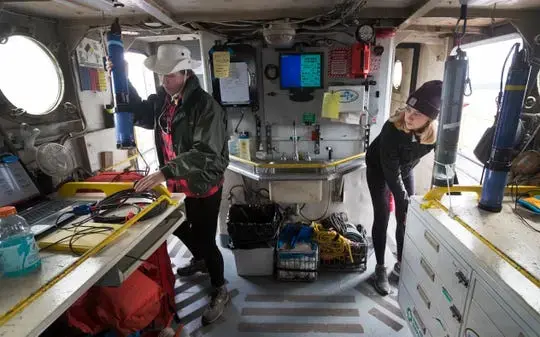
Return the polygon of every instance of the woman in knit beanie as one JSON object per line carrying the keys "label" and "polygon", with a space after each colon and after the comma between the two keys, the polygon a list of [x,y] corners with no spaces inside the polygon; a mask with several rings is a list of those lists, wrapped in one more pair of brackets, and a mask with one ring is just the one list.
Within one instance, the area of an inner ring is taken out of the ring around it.
{"label": "woman in knit beanie", "polygon": [[442,81],[430,81],[425,83],[408,98],[406,106],[396,111],[385,124],[379,136],[372,142],[367,151],[366,159],[367,167],[367,179],[374,210],[374,220],[372,232],[373,241],[377,263],[374,276],[374,287],[382,295],[388,295],[390,288],[384,260],[386,243],[386,236],[389,218],[389,191],[393,194],[395,203],[396,221],[397,262],[394,267],[394,273],[399,276],[402,251],[405,232],[405,222],[409,200],[409,196],[414,194],[413,168],[417,165],[421,158],[435,148],[437,126],[435,121],[440,111],[442,86]]}

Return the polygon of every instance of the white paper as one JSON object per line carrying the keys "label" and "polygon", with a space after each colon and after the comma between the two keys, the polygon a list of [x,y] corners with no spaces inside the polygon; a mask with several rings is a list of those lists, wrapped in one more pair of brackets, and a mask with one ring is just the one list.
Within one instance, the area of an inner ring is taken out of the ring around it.
{"label": "white paper", "polygon": [[103,59],[104,53],[102,44],[98,41],[87,38],[83,38],[79,44],[76,49],[78,58],[79,66],[84,67],[103,69]]}
{"label": "white paper", "polygon": [[230,68],[229,77],[225,78],[220,78],[220,82],[221,102],[227,104],[244,104],[249,103],[250,99],[249,94],[249,76],[247,63],[243,62],[230,63]]}

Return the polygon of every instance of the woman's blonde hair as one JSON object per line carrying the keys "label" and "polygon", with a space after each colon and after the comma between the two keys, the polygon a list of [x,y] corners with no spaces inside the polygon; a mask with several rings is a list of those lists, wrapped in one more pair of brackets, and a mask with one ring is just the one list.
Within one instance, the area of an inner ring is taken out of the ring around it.
{"label": "woman's blonde hair", "polygon": [[[420,137],[420,144],[428,144],[430,145],[436,143],[437,133],[437,121],[430,119],[426,125],[420,130],[413,131],[416,135]],[[408,130],[405,125],[405,117],[406,111],[410,108],[407,106],[399,108],[390,116],[389,121],[393,123],[396,128],[407,133],[411,132],[411,130]]]}

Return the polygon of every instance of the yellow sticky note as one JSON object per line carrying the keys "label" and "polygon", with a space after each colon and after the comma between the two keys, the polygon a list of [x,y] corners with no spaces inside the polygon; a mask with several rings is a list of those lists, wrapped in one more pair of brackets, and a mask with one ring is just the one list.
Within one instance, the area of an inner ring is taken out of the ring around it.
{"label": "yellow sticky note", "polygon": [[230,53],[227,51],[217,51],[212,54],[213,61],[214,78],[225,78],[229,77],[230,63]]}
{"label": "yellow sticky note", "polygon": [[339,92],[333,93],[328,92],[324,94],[323,98],[322,115],[323,118],[337,119],[339,118],[340,102],[341,96]]}

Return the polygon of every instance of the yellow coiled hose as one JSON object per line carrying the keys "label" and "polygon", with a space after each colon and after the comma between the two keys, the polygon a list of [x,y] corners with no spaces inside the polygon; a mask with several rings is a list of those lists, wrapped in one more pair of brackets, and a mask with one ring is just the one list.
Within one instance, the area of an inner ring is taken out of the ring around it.
{"label": "yellow coiled hose", "polygon": [[322,225],[317,223],[313,223],[312,226],[314,230],[313,236],[315,241],[319,244],[319,250],[321,259],[328,260],[340,259],[347,255],[349,258],[351,263],[354,263],[354,261],[350,243],[350,241],[338,233],[334,231],[329,231],[325,229]]}

